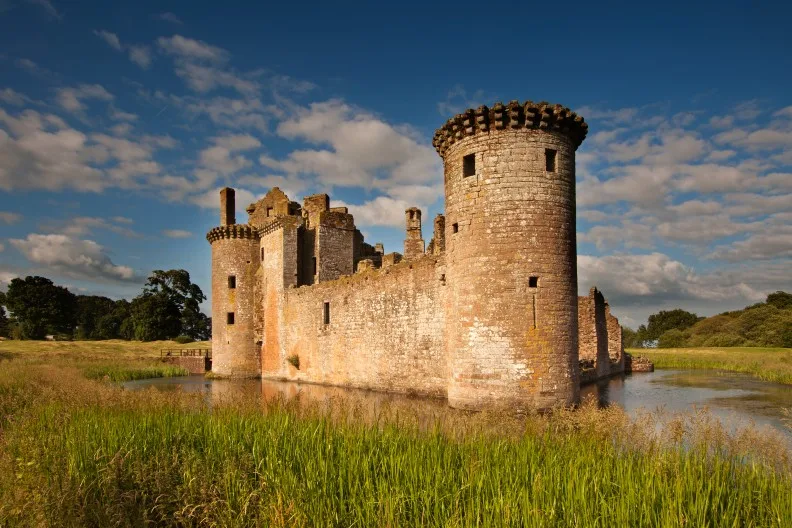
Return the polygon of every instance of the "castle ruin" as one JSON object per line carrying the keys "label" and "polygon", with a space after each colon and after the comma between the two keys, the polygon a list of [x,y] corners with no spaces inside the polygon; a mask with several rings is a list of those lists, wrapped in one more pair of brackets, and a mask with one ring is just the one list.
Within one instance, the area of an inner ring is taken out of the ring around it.
{"label": "castle ruin", "polygon": [[331,207],[327,194],[307,196],[301,204],[292,201],[277,187],[247,209],[248,223],[236,224],[234,190],[227,187],[220,192],[221,223],[206,234],[212,249],[212,324],[213,372],[220,376],[269,378],[446,397],[453,408],[476,409],[504,406],[529,410],[578,403],[580,383],[625,370],[620,326],[598,290],[578,299],[576,255],[575,152],[586,136],[588,126],[581,117],[561,105],[514,101],[471,109],[451,119],[435,133],[433,144],[444,163],[445,213],[434,218],[432,238],[427,245],[423,239],[421,210],[413,207],[405,211],[406,230],[403,253],[384,253],[383,246],[366,243],[346,207]]}

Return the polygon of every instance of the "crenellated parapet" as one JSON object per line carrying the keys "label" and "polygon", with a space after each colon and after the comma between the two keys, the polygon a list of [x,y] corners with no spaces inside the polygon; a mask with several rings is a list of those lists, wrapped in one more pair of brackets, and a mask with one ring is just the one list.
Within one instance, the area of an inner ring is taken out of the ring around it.
{"label": "crenellated parapet", "polygon": [[528,101],[521,103],[515,100],[505,104],[498,102],[490,108],[483,105],[475,109],[470,109],[450,119],[436,131],[433,140],[433,145],[440,156],[444,157],[448,147],[467,136],[472,136],[478,133],[487,133],[493,130],[528,128],[564,134],[570,138],[576,149],[587,136],[588,126],[583,117],[566,107],[556,104]]}
{"label": "crenellated parapet", "polygon": [[216,227],[212,229],[207,233],[206,238],[210,244],[218,240],[225,239],[244,239],[259,240],[259,235],[258,230],[253,226],[246,224],[231,224]]}

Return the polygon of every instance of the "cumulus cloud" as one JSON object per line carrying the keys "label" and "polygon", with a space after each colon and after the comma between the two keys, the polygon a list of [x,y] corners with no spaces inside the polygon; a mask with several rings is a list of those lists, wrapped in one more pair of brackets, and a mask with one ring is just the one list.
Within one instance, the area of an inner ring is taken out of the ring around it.
{"label": "cumulus cloud", "polygon": [[[388,211],[396,211],[394,204],[408,196],[417,201],[408,205],[428,205],[435,202],[442,192],[436,185],[442,180],[441,163],[433,149],[413,131],[408,128],[395,126],[365,111],[338,100],[332,100],[297,109],[296,114],[282,121],[275,130],[278,135],[288,139],[300,140],[318,146],[314,148],[293,150],[284,160],[264,155],[258,159],[262,165],[292,177],[313,179],[321,186],[337,186],[360,187],[377,190],[390,198]],[[394,223],[399,220],[393,215],[386,223]],[[403,221],[403,208],[397,217]]]}
{"label": "cumulus cloud", "polygon": [[121,282],[139,280],[132,268],[114,264],[102,246],[91,240],[83,240],[60,234],[41,234],[31,233],[24,239],[11,239],[10,243],[22,253],[30,262],[41,265],[73,278],[92,280],[101,280]]}
{"label": "cumulus cloud", "polygon": [[141,68],[146,69],[149,67],[152,61],[151,51],[149,47],[144,45],[128,45],[122,44],[118,36],[114,33],[104,30],[94,30],[94,34],[104,41],[115,50],[120,52],[127,51],[130,60]]}
{"label": "cumulus cloud", "polygon": [[0,211],[0,222],[8,224],[13,224],[22,219],[22,215],[12,212],[4,211]]}
{"label": "cumulus cloud", "polygon": [[200,156],[200,163],[206,168],[221,174],[230,174],[251,166],[252,162],[248,158],[241,154],[234,154],[241,151],[245,151],[257,148],[261,146],[260,141],[253,137],[248,135],[232,135],[213,138],[214,145],[201,151]]}
{"label": "cumulus cloud", "polygon": [[162,232],[166,237],[178,239],[189,238],[193,236],[193,235],[190,231],[177,229],[167,229]]}
{"label": "cumulus cloud", "polygon": [[64,109],[71,112],[83,112],[86,108],[84,101],[88,99],[106,101],[112,101],[114,96],[103,87],[97,84],[83,84],[76,87],[71,87],[61,88],[57,90],[57,100],[59,105]]}
{"label": "cumulus cloud", "polygon": [[188,38],[179,35],[175,35],[171,37],[160,37],[157,41],[158,45],[165,53],[185,59],[214,62],[224,62],[228,60],[230,54],[225,50],[202,41]]}
{"label": "cumulus cloud", "polygon": [[4,103],[16,106],[23,106],[26,104],[34,102],[30,98],[25,95],[18,92],[10,88],[6,88],[0,91],[0,101],[4,102]]}

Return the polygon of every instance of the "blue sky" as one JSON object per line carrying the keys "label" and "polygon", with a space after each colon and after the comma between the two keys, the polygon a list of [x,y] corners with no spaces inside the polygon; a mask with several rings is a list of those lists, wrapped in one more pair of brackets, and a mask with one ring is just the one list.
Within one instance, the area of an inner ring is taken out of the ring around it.
{"label": "blue sky", "polygon": [[[60,0],[0,0],[0,289],[13,277],[40,273],[79,292],[134,297],[150,270],[183,267],[209,293],[209,246],[203,235],[218,222],[217,189],[228,184],[238,189],[239,210],[277,184],[295,200],[316,192],[330,192],[333,203],[348,205],[369,242],[383,241],[387,251],[402,250],[404,208],[419,205],[428,220],[443,209],[441,163],[431,146],[432,133],[450,116],[468,107],[515,99],[546,100],[573,108],[590,122],[590,135],[578,151],[578,250],[581,293],[599,285],[622,322],[635,327],[655,310],[680,306],[707,315],[759,301],[771,290],[792,290],[792,42],[788,27],[790,3],[564,4],[562,10],[545,4],[417,3],[374,4],[205,2],[68,2]],[[430,221],[424,221],[425,239],[430,239]]]}

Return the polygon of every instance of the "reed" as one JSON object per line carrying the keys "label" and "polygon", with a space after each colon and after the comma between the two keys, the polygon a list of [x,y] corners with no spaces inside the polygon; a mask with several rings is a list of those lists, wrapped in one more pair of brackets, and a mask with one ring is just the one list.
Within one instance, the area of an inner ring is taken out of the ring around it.
{"label": "reed", "polygon": [[83,369],[84,374],[87,378],[92,379],[108,380],[115,382],[121,382],[144,379],[155,378],[183,376],[189,375],[189,371],[183,367],[171,365],[165,365],[129,366],[112,364],[110,365],[96,365],[87,367]]}
{"label": "reed", "polygon": [[784,348],[717,347],[704,347],[700,348],[638,349],[630,349],[631,353],[647,357],[654,363],[656,368],[665,369],[712,369],[746,373],[766,381],[785,384],[792,384],[792,349]]}
{"label": "reed", "polygon": [[730,433],[705,413],[680,415],[659,425],[650,413],[631,421],[619,408],[599,409],[593,404],[543,415],[516,416],[502,413],[437,412],[428,417],[411,411],[409,403],[367,410],[353,400],[318,402],[262,400],[235,395],[209,403],[199,395],[151,390],[131,391],[85,378],[80,369],[64,366],[5,363],[0,377],[0,526],[367,526],[791,526],[792,518],[792,460],[781,438],[752,428]]}

